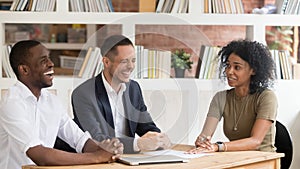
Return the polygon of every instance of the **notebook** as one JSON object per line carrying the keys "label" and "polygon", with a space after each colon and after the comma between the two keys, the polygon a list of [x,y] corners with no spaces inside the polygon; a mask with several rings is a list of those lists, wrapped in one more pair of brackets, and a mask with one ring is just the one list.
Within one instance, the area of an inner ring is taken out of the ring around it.
{"label": "notebook", "polygon": [[180,157],[173,155],[159,155],[151,156],[141,155],[138,155],[134,156],[120,157],[119,162],[129,165],[134,165],[151,164],[168,163],[185,163],[189,161],[188,159]]}

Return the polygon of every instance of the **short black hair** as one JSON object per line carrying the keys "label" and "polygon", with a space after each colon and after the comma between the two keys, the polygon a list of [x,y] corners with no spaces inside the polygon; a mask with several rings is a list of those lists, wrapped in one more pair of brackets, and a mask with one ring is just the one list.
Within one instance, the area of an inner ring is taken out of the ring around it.
{"label": "short black hair", "polygon": [[224,67],[226,69],[228,57],[233,53],[237,55],[242,59],[247,62],[254,71],[256,75],[252,75],[249,88],[250,95],[258,91],[262,91],[267,88],[272,86],[275,79],[275,64],[272,58],[270,51],[267,46],[261,43],[256,41],[246,40],[235,40],[232,41],[221,49],[218,54],[221,60],[220,70],[223,71],[223,75],[225,75]]}
{"label": "short black hair", "polygon": [[29,49],[38,45],[41,44],[39,41],[31,40],[25,40],[17,42],[12,48],[9,57],[10,64],[17,78],[19,77],[18,67],[19,65],[27,63],[27,61],[28,57],[32,54],[29,51]]}
{"label": "short black hair", "polygon": [[103,57],[110,57],[108,58],[113,59],[114,56],[118,55],[117,50],[117,46],[122,46],[129,45],[133,46],[133,44],[130,39],[122,35],[113,35],[105,39],[101,47],[101,53]]}

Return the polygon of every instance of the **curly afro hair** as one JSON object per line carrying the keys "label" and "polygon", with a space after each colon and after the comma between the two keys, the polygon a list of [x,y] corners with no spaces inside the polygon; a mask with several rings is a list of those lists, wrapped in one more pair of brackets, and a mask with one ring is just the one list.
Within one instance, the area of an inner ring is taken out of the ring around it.
{"label": "curly afro hair", "polygon": [[[247,62],[254,71],[256,75],[252,75],[250,84],[249,88],[250,95],[256,92],[260,92],[269,87],[273,86],[273,82],[275,78],[275,64],[271,56],[269,49],[263,44],[256,41],[244,40],[235,40],[232,41],[221,49],[218,54],[221,60],[220,71],[225,75],[226,62],[227,62],[229,56],[233,53],[237,55],[242,59]],[[224,79],[227,76],[223,76]]]}

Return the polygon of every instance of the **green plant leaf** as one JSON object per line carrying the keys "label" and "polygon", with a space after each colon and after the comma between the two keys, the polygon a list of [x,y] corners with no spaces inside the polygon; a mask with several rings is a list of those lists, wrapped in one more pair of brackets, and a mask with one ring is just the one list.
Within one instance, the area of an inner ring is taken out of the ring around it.
{"label": "green plant leaf", "polygon": [[171,67],[175,68],[186,69],[191,69],[191,66],[193,62],[190,60],[191,54],[186,52],[182,49],[176,49],[171,55]]}

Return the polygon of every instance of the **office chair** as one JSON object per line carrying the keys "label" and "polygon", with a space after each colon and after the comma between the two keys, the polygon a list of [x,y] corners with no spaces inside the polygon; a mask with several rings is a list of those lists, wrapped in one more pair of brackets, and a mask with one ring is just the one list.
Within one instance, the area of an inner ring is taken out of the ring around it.
{"label": "office chair", "polygon": [[290,134],[288,130],[283,124],[278,121],[276,121],[276,125],[275,123],[276,128],[275,145],[277,149],[276,152],[285,154],[285,156],[281,158],[281,169],[289,169],[290,166],[292,161],[293,153],[293,146]]}

